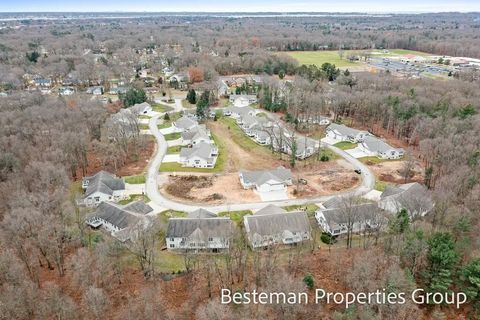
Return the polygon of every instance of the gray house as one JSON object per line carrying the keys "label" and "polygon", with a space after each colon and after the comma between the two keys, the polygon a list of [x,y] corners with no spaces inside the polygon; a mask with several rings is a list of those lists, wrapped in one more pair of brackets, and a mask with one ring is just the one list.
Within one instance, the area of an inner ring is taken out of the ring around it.
{"label": "gray house", "polygon": [[244,218],[245,231],[248,239],[253,249],[279,244],[292,245],[311,239],[311,230],[308,218],[305,212],[287,212],[280,208],[273,205],[269,205],[252,215],[245,215]]}
{"label": "gray house", "polygon": [[169,220],[166,234],[166,244],[168,250],[206,250],[217,251],[229,248],[230,242],[234,234],[234,222],[227,217],[218,217],[215,214],[203,209],[199,209],[192,212],[185,218],[172,218]]}
{"label": "gray house", "polygon": [[123,199],[125,196],[125,184],[123,179],[117,177],[103,170],[90,177],[84,177],[82,181],[82,188],[85,190],[83,203],[87,206],[96,206],[105,201],[117,201]]}
{"label": "gray house", "polygon": [[366,153],[367,155],[371,156],[375,156],[381,159],[398,159],[404,156],[404,150],[401,148],[396,148],[391,146],[387,143],[382,140],[372,136],[366,136],[363,141],[359,145],[359,149]]}
{"label": "gray house", "polygon": [[142,201],[136,201],[123,206],[112,202],[104,202],[99,205],[94,213],[88,216],[86,223],[93,228],[102,228],[109,232],[114,237],[123,242],[131,239],[136,236],[136,232],[141,232],[150,225],[150,220],[146,215],[154,210]]}
{"label": "gray house", "polygon": [[327,127],[326,132],[326,136],[334,139],[340,141],[348,141],[353,143],[357,143],[363,141],[365,137],[370,134],[366,131],[363,131],[347,127],[348,126],[332,123]]}
{"label": "gray house", "polygon": [[250,171],[240,171],[239,175],[241,184],[244,189],[250,189],[254,188],[258,191],[263,192],[275,191],[280,190],[286,190],[288,185],[292,185],[292,174],[290,170],[283,167],[279,167],[272,170]]}
{"label": "gray house", "polygon": [[177,130],[181,131],[181,132],[190,130],[198,126],[198,122],[195,120],[191,118],[186,116],[183,116],[177,120],[174,123],[173,121],[173,125]]}
{"label": "gray house", "polygon": [[210,144],[215,143],[211,139],[211,134],[209,130],[207,129],[205,125],[197,125],[197,126],[187,131],[181,133],[182,140],[182,144],[185,145],[195,145],[201,143],[208,143]]}
{"label": "gray house", "polygon": [[404,184],[397,186],[387,186],[380,197],[379,207],[394,214],[398,213],[402,209],[406,209],[412,219],[426,215],[429,212],[434,208],[435,204],[432,199],[430,193],[425,186],[415,182],[413,183]]}
{"label": "gray house", "polygon": [[204,168],[214,168],[218,155],[218,149],[215,144],[202,142],[200,142],[189,148],[182,148],[180,152],[179,158],[179,162],[185,167]]}

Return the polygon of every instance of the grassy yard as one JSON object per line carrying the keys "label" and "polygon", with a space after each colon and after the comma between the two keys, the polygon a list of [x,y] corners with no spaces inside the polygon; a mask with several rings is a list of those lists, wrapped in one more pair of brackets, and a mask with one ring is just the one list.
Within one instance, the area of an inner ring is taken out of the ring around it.
{"label": "grassy yard", "polygon": [[153,111],[161,113],[166,112],[172,111],[174,109],[171,107],[163,104],[157,103],[152,103],[151,106]]}
{"label": "grassy yard", "polygon": [[219,121],[223,124],[227,126],[231,132],[233,141],[237,144],[243,149],[252,151],[253,150],[262,152],[271,153],[271,150],[267,146],[263,146],[256,143],[243,132],[237,124],[234,119],[227,117],[222,117]]}
{"label": "grassy yard", "polygon": [[181,116],[180,112],[176,112],[172,113],[168,113],[169,117],[169,120],[165,120],[164,118],[160,118],[159,121],[163,121],[163,123],[157,125],[158,129],[162,129],[167,128],[171,126],[173,121],[175,121],[181,117]]}
{"label": "grassy yard", "polygon": [[181,149],[184,146],[171,146],[167,148],[167,154],[176,154],[180,153]]}
{"label": "grassy yard", "polygon": [[343,142],[339,142],[335,144],[334,145],[334,146],[342,150],[347,150],[352,149],[357,147],[357,144],[346,141],[341,141]]}
{"label": "grassy yard", "polygon": [[266,117],[267,116],[266,113],[262,112],[258,113],[255,115],[258,117]]}
{"label": "grassy yard", "polygon": [[375,182],[374,189],[380,191],[384,191],[388,184],[387,182],[376,180]]}
{"label": "grassy yard", "polygon": [[400,161],[405,160],[405,156],[404,158],[396,159],[381,159],[375,156],[369,156],[367,157],[362,157],[357,159],[360,161],[368,165],[373,165],[385,162],[394,161]]}
{"label": "grassy yard", "polygon": [[164,135],[165,139],[166,140],[168,141],[180,139],[181,137],[181,133],[179,132],[173,132],[175,133],[171,133]]}
{"label": "grassy yard", "polygon": [[246,215],[251,215],[253,214],[251,210],[243,210],[241,211],[230,211],[220,212],[219,211],[218,216],[223,217],[228,217],[238,225],[242,223],[243,223],[243,217]]}
{"label": "grassy yard", "polygon": [[339,55],[338,51],[297,51],[293,52],[288,52],[287,54],[296,59],[300,64],[309,65],[315,65],[319,67],[324,63],[328,62],[333,64],[337,67],[345,67],[358,66],[358,63],[352,62],[347,59],[348,54],[346,51],[343,58],[343,60]]}
{"label": "grassy yard", "polygon": [[139,115],[138,118],[141,119],[149,119],[152,117],[145,115]]}
{"label": "grassy yard", "polygon": [[146,179],[144,175],[138,175],[134,176],[128,176],[124,178],[126,183],[133,184],[144,184]]}
{"label": "grassy yard", "polygon": [[178,211],[169,209],[161,212],[159,214],[160,219],[164,222],[167,223],[170,218],[181,217],[186,217],[187,215],[187,213],[183,211]]}
{"label": "grassy yard", "polygon": [[283,207],[287,212],[302,211],[308,212],[306,213],[310,215],[314,214],[317,209],[319,209],[319,208],[316,204],[310,203],[312,204],[302,205],[294,205]]}
{"label": "grassy yard", "polygon": [[196,106],[195,104],[191,104],[185,99],[183,99],[182,102],[182,106],[185,108],[195,108]]}
{"label": "grassy yard", "polygon": [[149,130],[149,124],[139,124],[139,129],[142,130]]}
{"label": "grassy yard", "polygon": [[146,203],[150,202],[150,199],[147,197],[149,196],[138,194],[132,194],[134,195],[130,195],[127,199],[121,200],[120,199],[119,204],[124,205],[125,205],[134,201],[140,200],[144,200],[145,204]]}

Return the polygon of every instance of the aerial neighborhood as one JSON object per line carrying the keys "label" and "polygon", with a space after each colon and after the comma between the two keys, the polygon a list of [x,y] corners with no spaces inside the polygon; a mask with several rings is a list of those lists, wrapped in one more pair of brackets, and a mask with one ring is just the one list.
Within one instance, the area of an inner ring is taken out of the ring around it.
{"label": "aerial neighborhood", "polygon": [[[58,2],[47,0],[25,5],[25,1],[0,2],[0,319],[39,319],[267,319],[379,319],[480,319],[480,222],[478,218],[480,193],[480,5],[473,1],[378,4],[374,0],[325,2],[309,0],[294,2],[204,2],[118,1],[114,3]],[[370,300],[412,294],[404,303]],[[310,301],[325,292],[319,304]],[[291,302],[298,297],[311,302]],[[336,13],[321,12],[336,7]]]}

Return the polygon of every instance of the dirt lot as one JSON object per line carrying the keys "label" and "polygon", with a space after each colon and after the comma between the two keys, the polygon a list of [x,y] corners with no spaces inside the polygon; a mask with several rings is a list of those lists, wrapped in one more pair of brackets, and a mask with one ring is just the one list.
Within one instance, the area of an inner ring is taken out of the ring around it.
{"label": "dirt lot", "polygon": [[[369,167],[374,173],[377,178],[381,181],[399,184],[405,183],[404,177],[402,173],[405,161],[387,161],[377,164],[369,165]],[[421,163],[416,162],[412,171],[413,172],[408,181],[409,182],[423,182],[424,176],[424,170],[420,164]]]}
{"label": "dirt lot", "polygon": [[[244,190],[239,181],[238,172],[218,175],[202,174],[178,173],[176,176],[168,175],[168,183],[161,188],[161,192],[177,200],[193,202],[199,202],[212,204],[245,203],[261,201],[260,197],[252,190]],[[325,195],[348,190],[358,185],[360,181],[358,176],[346,161],[342,160],[338,160],[333,162],[325,163],[320,162],[316,165],[311,165],[307,167],[300,167],[292,171],[294,179],[302,178],[307,180],[307,185],[298,185],[298,192],[296,185],[289,187],[288,192],[289,198],[298,198],[313,197],[321,195]]]}

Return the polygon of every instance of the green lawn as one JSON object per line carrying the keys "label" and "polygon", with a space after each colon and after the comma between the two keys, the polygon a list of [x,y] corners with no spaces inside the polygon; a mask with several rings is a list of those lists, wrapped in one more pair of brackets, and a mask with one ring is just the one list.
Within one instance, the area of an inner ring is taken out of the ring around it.
{"label": "green lawn", "polygon": [[183,99],[182,102],[182,106],[185,108],[195,108],[196,106],[195,104],[191,104],[185,99]]}
{"label": "green lawn", "polygon": [[149,130],[149,124],[139,124],[139,129],[142,130]]}
{"label": "green lawn", "polygon": [[161,113],[166,112],[172,111],[174,109],[171,107],[163,104],[157,103],[151,103],[152,109],[153,111]]}
{"label": "green lawn", "polygon": [[223,217],[228,217],[237,224],[237,225],[242,223],[243,221],[243,217],[246,215],[251,215],[253,214],[251,210],[244,210],[240,211],[230,211],[220,212],[219,211],[218,216]]}
{"label": "green lawn", "polygon": [[134,176],[128,176],[124,178],[126,183],[133,184],[144,184],[146,179],[144,175],[138,175]]}
{"label": "green lawn", "polygon": [[152,117],[145,115],[139,115],[138,118],[141,119],[149,119]]}
{"label": "green lawn", "polygon": [[162,123],[157,125],[158,129],[162,129],[170,127],[172,124],[172,122],[180,118],[181,117],[181,113],[179,112],[176,112],[172,113],[168,113],[169,117],[169,120],[164,120],[164,117],[160,118],[158,122],[163,121]]}
{"label": "green lawn", "polygon": [[383,192],[388,184],[387,182],[376,180],[375,183],[374,189],[380,191],[382,191]]}
{"label": "green lawn", "polygon": [[179,211],[168,209],[170,210],[166,210],[159,213],[159,216],[164,223],[168,223],[168,219],[176,217],[186,217],[187,215],[187,213],[183,211]]}
{"label": "green lawn", "polygon": [[181,133],[179,132],[173,132],[175,133],[171,133],[164,135],[165,140],[169,141],[174,140],[180,139],[181,137]]}
{"label": "green lawn", "polygon": [[258,113],[255,115],[258,117],[267,117],[266,113],[262,112]]}
{"label": "green lawn", "polygon": [[398,159],[381,159],[375,156],[366,156],[368,157],[362,157],[357,159],[360,161],[368,165],[372,165],[381,163],[385,162],[394,161],[401,161],[406,159],[405,157]]}
{"label": "green lawn", "polygon": [[183,146],[172,146],[167,148],[167,154],[176,154],[180,153],[180,151]]}
{"label": "green lawn", "polygon": [[223,172],[225,167],[227,158],[226,145],[225,141],[219,139],[216,135],[212,133],[212,137],[219,151],[219,154],[216,161],[214,168],[200,168],[182,167],[181,163],[174,162],[170,162],[162,163],[159,170],[161,172],[189,172],[208,173],[212,173]]}
{"label": "green lawn", "polygon": [[324,63],[328,62],[335,65],[337,67],[344,67],[357,66],[359,63],[351,62],[347,59],[348,54],[346,51],[342,60],[339,55],[339,51],[297,51],[293,52],[287,52],[287,54],[296,59],[300,64],[311,65],[315,65],[319,67]]}
{"label": "green lawn", "polygon": [[121,200],[120,199],[119,204],[124,205],[125,205],[131,202],[138,200],[144,200],[145,204],[146,203],[150,202],[150,199],[147,197],[149,196],[138,194],[132,194],[134,195],[130,195],[127,199]]}
{"label": "green lawn", "polygon": [[341,141],[343,142],[339,142],[335,144],[334,145],[334,146],[342,150],[346,150],[356,148],[357,146],[357,144],[346,141]]}
{"label": "green lawn", "polygon": [[312,204],[302,205],[294,205],[283,207],[287,212],[298,211],[305,211],[309,214],[314,214],[317,209],[319,209],[319,208],[316,204],[310,203]]}
{"label": "green lawn", "polygon": [[260,145],[255,142],[244,133],[237,124],[234,119],[227,117],[222,117],[219,121],[223,124],[230,128],[230,131],[232,136],[232,140],[242,148],[246,150],[252,151],[253,150],[262,152],[271,153],[270,147]]}

